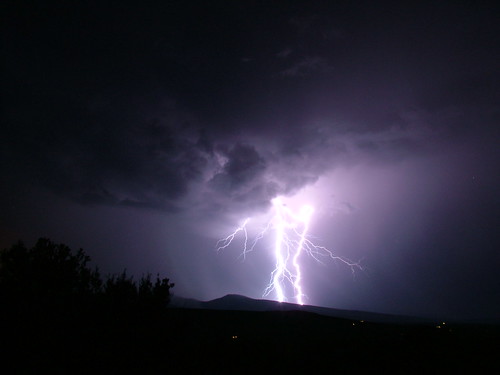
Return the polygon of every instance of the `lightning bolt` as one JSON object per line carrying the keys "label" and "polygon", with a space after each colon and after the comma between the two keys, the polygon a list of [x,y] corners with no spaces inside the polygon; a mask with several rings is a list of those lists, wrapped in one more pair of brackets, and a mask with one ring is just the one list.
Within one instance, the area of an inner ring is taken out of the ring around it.
{"label": "lightning bolt", "polygon": [[225,238],[221,239],[217,242],[217,252],[226,248],[231,244],[235,237],[240,231],[244,231],[244,247],[243,254],[246,254],[247,250],[248,238],[248,233],[246,227],[247,224],[250,219],[251,218],[248,218],[244,220],[243,224]]}
{"label": "lightning bolt", "polygon": [[248,232],[246,227],[251,218],[248,218],[228,236],[219,240],[216,246],[218,252],[230,246],[239,232],[243,232],[244,238],[242,257],[244,258],[268,232],[275,231],[274,254],[276,261],[275,269],[271,272],[269,283],[263,294],[264,298],[274,291],[279,302],[287,301],[285,290],[288,283],[293,288],[295,302],[303,306],[305,297],[303,293],[300,260],[303,251],[320,263],[322,256],[336,261],[340,261],[350,267],[353,274],[356,268],[362,269],[359,263],[353,262],[346,258],[334,255],[328,248],[314,244],[308,237],[310,222],[314,209],[309,205],[304,205],[297,214],[285,205],[279,197],[272,200],[274,215],[261,232],[255,237],[250,246]]}

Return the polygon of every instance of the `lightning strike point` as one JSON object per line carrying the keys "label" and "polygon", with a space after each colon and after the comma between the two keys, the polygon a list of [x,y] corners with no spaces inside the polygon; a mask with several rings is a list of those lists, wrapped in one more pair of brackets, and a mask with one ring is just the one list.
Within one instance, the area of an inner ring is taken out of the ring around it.
{"label": "lightning strike point", "polygon": [[274,253],[276,264],[270,276],[270,281],[263,294],[264,298],[272,292],[276,293],[276,300],[280,302],[286,301],[285,290],[287,284],[294,292],[294,299],[297,304],[303,305],[305,296],[303,292],[300,260],[301,254],[305,253],[320,262],[319,257],[326,257],[340,261],[349,266],[354,274],[355,268],[362,269],[360,265],[345,258],[336,256],[326,247],[316,245],[307,237],[314,208],[309,205],[302,206],[297,214],[284,204],[279,196],[271,201],[273,207],[274,215],[263,230],[253,240],[252,245],[248,248],[248,234],[246,226],[250,219],[244,220],[243,224],[225,238],[219,240],[216,246],[218,252],[230,246],[238,233],[243,231],[244,237],[243,251],[241,255],[245,258],[246,254],[254,249],[257,243],[271,230],[275,232]]}

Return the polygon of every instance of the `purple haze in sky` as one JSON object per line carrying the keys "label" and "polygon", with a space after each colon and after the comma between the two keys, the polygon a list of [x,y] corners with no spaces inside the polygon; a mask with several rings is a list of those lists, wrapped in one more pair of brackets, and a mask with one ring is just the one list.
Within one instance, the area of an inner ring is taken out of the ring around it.
{"label": "purple haze in sky", "polygon": [[156,6],[121,3],[114,5],[42,3],[30,6],[7,1],[2,22],[3,72],[0,142],[1,194],[0,237],[3,248],[22,238],[30,247],[40,235],[85,250],[104,273],[127,271],[135,275],[160,272],[176,283],[175,294],[209,300],[230,293],[260,298],[273,268],[272,239],[264,240],[242,263],[238,244],[219,253],[214,250],[218,239],[230,233],[247,217],[263,218],[270,212],[272,199],[280,195],[291,206],[311,203],[315,208],[309,231],[316,243],[331,249],[336,255],[362,262],[364,271],[355,272],[334,262],[302,258],[307,304],[390,313],[468,318],[500,316],[499,249],[499,38],[498,5],[446,2],[412,5],[387,2],[322,2],[261,4],[244,1],[224,4],[171,2]]}

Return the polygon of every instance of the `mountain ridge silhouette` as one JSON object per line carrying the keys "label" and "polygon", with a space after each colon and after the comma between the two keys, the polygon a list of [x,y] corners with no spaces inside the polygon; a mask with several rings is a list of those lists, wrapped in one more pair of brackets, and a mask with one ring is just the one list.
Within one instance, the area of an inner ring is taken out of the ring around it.
{"label": "mountain ridge silhouette", "polygon": [[248,311],[301,311],[326,316],[344,319],[363,321],[378,323],[407,324],[436,324],[437,320],[429,318],[412,316],[379,313],[366,311],[348,310],[309,305],[302,305],[286,302],[280,302],[263,299],[254,299],[246,296],[235,294],[228,294],[222,297],[206,301],[200,301],[195,299],[182,297],[174,295],[171,299],[170,308],[204,309],[209,310]]}

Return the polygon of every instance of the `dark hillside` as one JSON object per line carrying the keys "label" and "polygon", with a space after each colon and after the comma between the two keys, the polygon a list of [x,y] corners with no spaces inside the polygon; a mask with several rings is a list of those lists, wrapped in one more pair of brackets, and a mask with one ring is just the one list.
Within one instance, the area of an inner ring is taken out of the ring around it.
{"label": "dark hillside", "polygon": [[300,311],[260,312],[184,310],[171,310],[171,319],[177,322],[177,349],[182,353],[198,353],[189,356],[190,360],[185,363],[179,358],[179,365],[206,368],[216,372],[233,367],[238,373],[255,370],[300,373],[314,371],[325,372],[355,373],[365,370],[375,370],[384,373],[421,373],[446,372],[470,366],[477,370],[491,369],[494,362],[496,341],[500,338],[500,328],[491,326],[471,326],[435,327],[419,325],[395,325],[371,323],[333,318]]}
{"label": "dark hillside", "polygon": [[122,374],[126,373],[157,374],[196,372],[201,373],[220,373],[232,370],[237,373],[252,373],[256,371],[284,373],[326,372],[354,373],[369,370],[385,373],[449,373],[466,368],[492,373],[492,366],[499,367],[496,358],[500,328],[496,326],[454,326],[441,328],[417,325],[395,325],[371,323],[333,318],[300,311],[251,312],[186,309],[171,309],[150,317],[139,312],[99,316],[86,313],[71,319],[41,314],[8,322],[2,320],[3,363],[14,367],[18,373],[37,373],[49,371],[53,373],[89,373]]}

